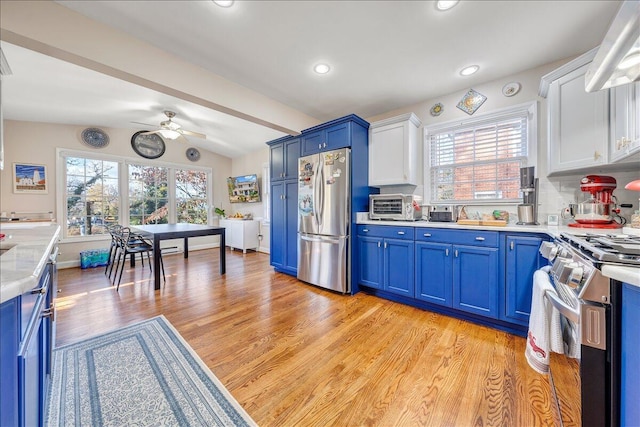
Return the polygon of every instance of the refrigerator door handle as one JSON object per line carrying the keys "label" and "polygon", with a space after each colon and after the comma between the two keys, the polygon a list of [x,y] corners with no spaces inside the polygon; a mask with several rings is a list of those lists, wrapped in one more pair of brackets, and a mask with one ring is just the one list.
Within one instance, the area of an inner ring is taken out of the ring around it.
{"label": "refrigerator door handle", "polygon": [[301,234],[299,235],[300,239],[303,240],[313,242],[321,242],[340,243],[341,239],[340,238],[336,238],[324,236],[322,237],[311,237]]}
{"label": "refrigerator door handle", "polygon": [[316,168],[314,188],[314,203],[315,219],[318,231],[320,229],[322,216],[323,212],[324,194],[324,179],[323,174],[322,159],[321,155],[318,155],[319,159],[318,163],[316,164]]}

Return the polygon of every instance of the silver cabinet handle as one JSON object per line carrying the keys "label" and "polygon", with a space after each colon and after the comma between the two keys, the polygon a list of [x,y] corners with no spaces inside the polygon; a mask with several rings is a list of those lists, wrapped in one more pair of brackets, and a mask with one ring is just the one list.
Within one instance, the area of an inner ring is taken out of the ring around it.
{"label": "silver cabinet handle", "polygon": [[368,230],[370,229],[364,229],[361,231],[366,232],[370,231]]}
{"label": "silver cabinet handle", "polygon": [[432,236],[431,233],[424,233],[423,236],[426,237],[430,237]]}
{"label": "silver cabinet handle", "polygon": [[385,250],[387,247],[387,243],[385,240],[384,245]]}
{"label": "silver cabinet handle", "polygon": [[447,249],[449,248],[445,249],[445,256],[447,256],[448,258],[449,254],[449,249]]}
{"label": "silver cabinet handle", "polygon": [[396,234],[401,235],[405,235],[405,232],[404,231],[400,231]]}
{"label": "silver cabinet handle", "polygon": [[483,237],[476,237],[475,240],[478,241],[483,241],[486,239]]}
{"label": "silver cabinet handle", "polygon": [[458,255],[458,250],[455,250],[454,253],[454,255],[457,259]]}
{"label": "silver cabinet handle", "polygon": [[510,248],[513,252],[514,248],[514,243],[512,240],[510,243]]}
{"label": "silver cabinet handle", "polygon": [[378,248],[382,247],[381,246],[381,242],[379,240],[377,243]]}

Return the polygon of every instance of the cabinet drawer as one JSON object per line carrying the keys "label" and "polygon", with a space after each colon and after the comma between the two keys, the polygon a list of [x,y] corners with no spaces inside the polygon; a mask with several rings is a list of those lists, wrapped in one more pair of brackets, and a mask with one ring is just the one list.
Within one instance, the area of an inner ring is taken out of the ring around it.
{"label": "cabinet drawer", "polygon": [[499,233],[490,231],[474,230],[455,230],[445,229],[423,228],[415,228],[415,241],[435,242],[486,247],[498,247],[498,243]]}
{"label": "cabinet drawer", "polygon": [[385,238],[391,238],[405,240],[413,240],[414,236],[413,227],[382,226],[374,225],[361,225],[363,224],[357,226],[357,234],[361,236],[365,236]]}

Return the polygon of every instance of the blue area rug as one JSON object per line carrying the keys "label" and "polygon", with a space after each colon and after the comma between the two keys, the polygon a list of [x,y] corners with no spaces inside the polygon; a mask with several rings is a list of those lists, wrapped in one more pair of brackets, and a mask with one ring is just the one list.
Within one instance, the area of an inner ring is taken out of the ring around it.
{"label": "blue area rug", "polygon": [[58,348],[54,351],[51,387],[49,394],[47,420],[50,426],[256,426],[254,422],[167,320],[162,315],[122,329]]}

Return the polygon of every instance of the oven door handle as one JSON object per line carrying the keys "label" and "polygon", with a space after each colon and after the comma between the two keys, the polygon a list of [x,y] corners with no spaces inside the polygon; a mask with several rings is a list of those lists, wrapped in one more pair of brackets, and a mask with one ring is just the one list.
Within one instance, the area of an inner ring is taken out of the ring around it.
{"label": "oven door handle", "polygon": [[555,294],[550,292],[546,292],[545,295],[556,309],[569,320],[575,323],[579,323],[580,319],[580,312],[570,307]]}

